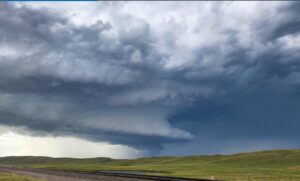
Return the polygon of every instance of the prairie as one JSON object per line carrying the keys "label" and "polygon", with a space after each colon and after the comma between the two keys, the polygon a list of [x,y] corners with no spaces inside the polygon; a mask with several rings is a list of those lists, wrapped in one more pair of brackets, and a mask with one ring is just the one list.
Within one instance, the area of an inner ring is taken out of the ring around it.
{"label": "prairie", "polygon": [[39,180],[29,177],[21,176],[13,174],[7,173],[0,173],[0,181],[39,181]]}
{"label": "prairie", "polygon": [[300,150],[274,150],[272,151],[264,151],[226,155],[191,156],[181,157],[157,157],[133,159],[121,159],[99,158],[80,159],[68,158],[33,157],[6,157],[0,158],[0,166],[5,167],[17,167],[40,168],[87,171],[93,172],[102,171],[145,171],[149,174],[168,176],[174,176],[190,178],[201,178],[227,180],[231,180],[235,181],[242,180],[250,180],[295,181],[300,180]]}

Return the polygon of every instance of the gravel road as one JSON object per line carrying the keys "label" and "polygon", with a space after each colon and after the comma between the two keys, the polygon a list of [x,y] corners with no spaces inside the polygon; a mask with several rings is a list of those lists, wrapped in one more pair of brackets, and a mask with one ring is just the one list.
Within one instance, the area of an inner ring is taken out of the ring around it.
{"label": "gravel road", "polygon": [[188,181],[208,181],[210,180],[202,179],[189,179],[185,178],[167,177],[152,176],[148,175],[126,174],[116,173],[102,172],[92,173],[76,171],[50,170],[52,169],[40,169],[18,168],[14,168],[2,167],[1,169],[0,167],[0,172],[5,172],[12,173],[25,176],[29,176],[46,181],[151,181]]}
{"label": "gravel road", "polygon": [[129,178],[113,176],[96,175],[81,173],[77,173],[65,172],[46,170],[35,170],[27,169],[7,168],[0,168],[0,172],[4,172],[13,173],[19,175],[28,176],[47,181],[96,181],[94,180],[101,181],[144,181],[148,179],[145,179]]}

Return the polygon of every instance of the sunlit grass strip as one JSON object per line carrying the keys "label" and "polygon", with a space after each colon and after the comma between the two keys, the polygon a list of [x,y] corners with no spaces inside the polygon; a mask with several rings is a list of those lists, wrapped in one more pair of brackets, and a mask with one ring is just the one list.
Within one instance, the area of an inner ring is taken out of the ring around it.
{"label": "sunlit grass strip", "polygon": [[30,177],[22,176],[17,175],[8,173],[0,173],[0,181],[43,181],[41,180],[35,179]]}

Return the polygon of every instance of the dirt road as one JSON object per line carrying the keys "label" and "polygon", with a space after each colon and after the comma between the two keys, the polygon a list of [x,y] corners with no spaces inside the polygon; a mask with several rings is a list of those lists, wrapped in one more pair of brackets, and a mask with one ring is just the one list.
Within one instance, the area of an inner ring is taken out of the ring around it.
{"label": "dirt road", "polygon": [[13,173],[19,175],[28,176],[47,181],[93,181],[97,180],[104,181],[143,181],[140,179],[133,179],[129,178],[117,177],[98,175],[83,174],[79,173],[63,172],[47,170],[37,170],[27,169],[7,168],[2,168],[1,167],[0,172],[6,172]]}
{"label": "dirt road", "polygon": [[162,177],[142,175],[127,174],[105,173],[92,173],[73,171],[51,170],[47,169],[43,169],[13,168],[0,168],[0,172],[5,172],[12,173],[25,176],[29,176],[47,181],[148,181],[152,180],[171,181],[207,181],[209,180],[195,179],[176,178],[168,177]]}

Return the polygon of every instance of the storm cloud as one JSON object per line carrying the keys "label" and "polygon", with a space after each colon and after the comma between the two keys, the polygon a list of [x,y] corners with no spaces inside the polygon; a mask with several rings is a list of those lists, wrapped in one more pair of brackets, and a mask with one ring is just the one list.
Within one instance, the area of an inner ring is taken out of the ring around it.
{"label": "storm cloud", "polygon": [[[70,136],[82,138],[96,142],[102,141],[114,144],[121,144],[148,151],[152,154],[180,154],[213,153],[222,152],[226,146],[237,144],[243,140],[251,140],[250,146],[269,140],[283,147],[297,147],[293,141],[300,138],[299,130],[300,78],[300,3],[295,2],[125,2],[49,3],[0,3],[0,121],[2,125],[22,128],[22,134],[49,136]],[[187,151],[177,145],[186,145]],[[243,150],[251,149],[246,145]]]}

